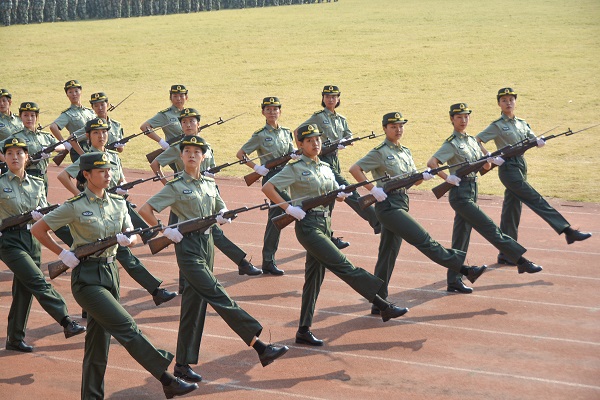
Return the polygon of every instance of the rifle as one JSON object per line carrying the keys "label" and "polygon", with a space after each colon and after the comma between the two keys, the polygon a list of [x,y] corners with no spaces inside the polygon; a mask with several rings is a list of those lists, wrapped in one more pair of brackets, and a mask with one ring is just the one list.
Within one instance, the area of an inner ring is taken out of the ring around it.
{"label": "rifle", "polygon": [[[217,121],[200,126],[198,130],[200,131],[214,125],[220,125],[231,120],[236,118],[247,113],[245,112],[224,120],[220,116]],[[150,153],[146,154],[146,157],[149,163],[152,163],[156,157],[160,155],[164,150],[158,149]],[[167,144],[171,145],[175,144],[182,140],[185,135],[180,135],[178,136],[167,140]]]}
{"label": "rifle", "polygon": [[[290,160],[292,155],[294,154],[298,155],[302,154],[302,150],[299,149],[269,161],[264,164],[264,167],[270,170],[279,166],[283,166]],[[244,176],[244,179],[247,185],[248,186],[252,186],[251,185],[262,177],[261,175],[254,171],[254,172],[248,174]]]}
{"label": "rifle", "polygon": [[206,170],[202,171],[202,175],[206,172],[211,174],[215,174],[219,172],[225,168],[236,164],[243,164],[256,159],[260,157],[256,157],[252,159],[249,159],[245,157],[243,159],[239,160],[239,159],[233,162],[226,163],[210,168]]}
{"label": "rifle", "polygon": [[327,140],[323,143],[321,151],[319,157],[325,156],[336,151],[338,149],[338,145],[343,141],[343,146],[349,145],[354,142],[365,139],[373,139],[385,135],[384,133],[377,135],[372,131],[371,134],[360,137],[355,137],[348,139],[338,139],[334,141]]}
{"label": "rifle", "polygon": [[[218,214],[214,214],[209,216],[196,218],[181,222],[165,227],[166,228],[172,228],[176,227],[182,235],[198,231],[206,231],[211,226],[216,223]],[[173,243],[170,239],[165,236],[161,236],[149,240],[147,243],[149,245],[152,255],[156,254]],[[250,207],[245,206],[234,210],[229,210],[223,213],[222,217],[226,219],[228,218],[235,219],[237,214],[259,208],[260,210],[265,210],[270,208],[267,200],[265,199],[264,203]]]}
{"label": "rifle", "polygon": [[21,214],[3,219],[0,225],[0,233],[7,229],[24,224],[32,219],[31,212],[36,211],[41,213],[46,214],[53,210],[57,208],[61,204],[55,204],[35,210],[28,211]]}
{"label": "rifle", "polygon": [[[75,135],[70,135],[70,136],[39,151],[30,156],[30,160],[32,163],[41,161],[42,159],[41,153],[51,154],[58,146],[75,139]],[[60,165],[66,156],[70,151],[64,150],[53,157],[54,162],[58,165]]]}
{"label": "rifle", "polygon": [[46,125],[42,126],[39,122],[38,125],[36,129],[37,131],[41,131],[45,128],[51,125],[53,123],[50,123]]}
{"label": "rifle", "polygon": [[[396,179],[398,177],[393,177],[384,185],[383,190],[387,194],[395,190],[403,188],[408,189],[414,185],[417,182],[423,179],[423,173],[426,172],[432,175],[437,175],[438,172],[451,168],[461,166],[468,163],[465,161],[452,165],[447,165],[417,173],[404,177]],[[377,202],[375,198],[371,193],[363,196],[358,199],[358,203],[362,210]]]}
{"label": "rifle", "polygon": [[[98,256],[107,249],[118,244],[116,235],[114,235],[78,247],[73,251],[75,255],[79,260],[83,261],[89,257]],[[53,279],[69,269],[63,262],[59,260],[48,264],[48,270],[50,279]],[[162,224],[142,229],[140,228],[124,232],[120,232],[129,237],[136,234],[142,234],[149,231],[153,231],[158,229],[162,229]]]}
{"label": "rifle", "polygon": [[136,133],[120,139],[107,145],[106,144],[106,149],[109,150],[115,150],[117,144],[125,144],[132,139],[138,136],[143,135],[147,135],[162,129],[167,126],[174,124],[174,122],[170,122],[170,123],[154,128],[148,129],[144,131]]}
{"label": "rifle", "polygon": [[[381,181],[386,181],[390,179],[389,175],[385,174],[384,176],[376,179],[363,181],[358,183],[334,190],[325,194],[302,201],[301,208],[306,212],[316,207],[326,205],[334,201],[339,193],[343,192],[347,193],[351,193],[358,188],[370,183]],[[275,217],[271,221],[280,231],[296,219],[290,215],[286,213]]]}
{"label": "rifle", "polygon": [[130,94],[121,101],[116,105],[114,105],[110,104],[108,110],[106,111],[110,112],[117,108],[117,107],[129,98],[134,92],[133,92]]}
{"label": "rifle", "polygon": [[152,180],[154,182],[171,177],[173,177],[181,173],[176,173],[169,176],[162,176],[156,175],[152,177],[146,178],[141,178],[131,182],[129,182],[119,185],[106,189],[107,192],[115,194],[117,191],[117,189],[128,190],[139,184]]}

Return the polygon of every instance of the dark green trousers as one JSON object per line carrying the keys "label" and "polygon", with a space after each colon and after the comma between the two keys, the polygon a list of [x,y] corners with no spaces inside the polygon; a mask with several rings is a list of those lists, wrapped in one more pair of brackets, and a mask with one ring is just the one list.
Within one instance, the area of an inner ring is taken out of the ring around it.
{"label": "dark green trousers", "polygon": [[409,207],[409,199],[407,193],[397,192],[389,195],[385,201],[376,203],[375,210],[378,218],[382,225],[382,229],[380,241],[378,258],[375,268],[374,275],[378,277],[384,281],[384,294],[386,299],[388,294],[388,286],[403,239],[416,248],[434,262],[458,274],[466,256],[464,251],[452,249],[447,249],[434,240],[424,228],[408,213]]}
{"label": "dark green trousers", "polygon": [[[278,248],[280,237],[280,230],[276,228],[272,221],[272,219],[286,212],[281,207],[277,206],[268,210],[268,218],[263,239],[262,260],[262,266],[264,266],[275,263],[275,254]],[[272,169],[262,180],[263,186],[269,179],[277,174],[282,169]],[[277,190],[277,191],[286,202],[292,199],[287,191],[281,191]]]}
{"label": "dark green trousers", "polygon": [[[450,190],[449,201],[451,207],[455,210],[455,214],[452,237],[452,248],[467,252],[470,239],[471,230],[474,229],[490,243],[506,256],[510,261],[515,262],[526,252],[526,249],[509,236],[504,233],[493,221],[489,216],[483,212],[477,204],[478,188],[476,181],[463,178],[458,187],[454,187]],[[447,278],[448,284],[461,279],[462,275],[458,272],[452,270],[448,270]]]}
{"label": "dark green trousers", "polygon": [[0,258],[14,274],[12,289],[13,298],[8,316],[7,335],[7,342],[15,344],[20,341],[24,340],[28,317],[33,297],[37,299],[41,306],[56,322],[60,323],[62,319],[68,315],[67,307],[63,298],[46,280],[40,268],[41,247],[39,242],[32,236],[28,230],[16,230],[14,231],[5,231],[0,238]]}
{"label": "dark green trousers", "polygon": [[295,231],[297,239],[307,252],[305,264],[305,281],[302,293],[302,302],[299,326],[311,327],[316,303],[324,277],[326,268],[332,272],[370,302],[378,295],[383,296],[382,290],[384,283],[382,279],[378,278],[361,268],[355,267],[335,245],[331,240],[330,218],[321,216],[308,212],[305,218],[295,223]]}
{"label": "dark green trousers", "polygon": [[[358,199],[360,196],[356,190],[351,195],[345,198],[344,201],[350,208],[364,220],[368,222],[371,227],[375,229],[380,223],[376,216],[374,207],[370,206],[362,210],[358,203]],[[340,185],[350,186],[350,184],[341,174],[341,168],[337,152],[335,152],[319,159],[331,165],[332,169],[336,172],[336,182]],[[334,208],[336,201],[330,203],[329,209],[331,213]]]}
{"label": "dark green trousers", "polygon": [[203,331],[206,308],[206,303],[210,304],[213,308],[237,335],[249,346],[254,336],[259,336],[263,326],[232,300],[212,272],[214,256],[214,249],[212,235],[206,235],[200,232],[184,235],[183,240],[175,245],[176,256],[180,270],[186,281],[186,289],[182,296],[176,362],[182,364],[197,364],[200,344]]}
{"label": "dark green trousers", "polygon": [[562,233],[564,229],[570,226],[567,220],[542,197],[527,181],[527,165],[524,157],[520,156],[506,160],[504,164],[499,167],[499,179],[506,187],[501,215],[501,222],[500,227],[502,231],[516,240],[518,239],[518,231],[523,203],[550,225],[558,234]]}
{"label": "dark green trousers", "polygon": [[156,378],[159,379],[169,366],[173,358],[172,354],[164,350],[156,349],[148,339],[144,336],[131,315],[127,312],[119,302],[119,275],[117,265],[113,262],[108,264],[99,260],[89,259],[82,262],[72,270],[71,286],[74,298],[78,303],[88,314],[84,356],[82,370],[81,399],[99,399],[104,398],[104,378],[108,357],[111,336],[115,338],[129,353],[136,361]]}

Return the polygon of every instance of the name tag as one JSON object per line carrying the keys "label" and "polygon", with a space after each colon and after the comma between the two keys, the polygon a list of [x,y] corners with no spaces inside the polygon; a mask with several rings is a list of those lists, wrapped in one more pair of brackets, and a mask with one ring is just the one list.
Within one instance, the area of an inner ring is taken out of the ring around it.
{"label": "name tag", "polygon": [[168,119],[172,122],[177,122],[178,119],[174,117],[170,117],[172,118]]}
{"label": "name tag", "polygon": [[510,128],[506,126],[502,127],[503,132],[504,131],[506,131],[510,130]]}
{"label": "name tag", "polygon": [[5,188],[2,190],[6,193],[9,193],[14,191],[10,188]]}
{"label": "name tag", "polygon": [[186,189],[181,193],[186,194],[191,194],[192,192],[192,190]]}
{"label": "name tag", "polygon": [[394,156],[390,156],[392,155],[388,156],[387,157],[388,160],[393,160],[394,158]]}
{"label": "name tag", "polygon": [[93,212],[91,211],[84,211],[83,213],[82,211],[82,216],[92,216],[93,214]]}
{"label": "name tag", "polygon": [[271,141],[274,140],[270,137],[267,137],[266,136],[265,141]]}
{"label": "name tag", "polygon": [[310,175],[310,172],[308,171],[304,171],[303,173],[302,171],[302,176],[306,176]]}

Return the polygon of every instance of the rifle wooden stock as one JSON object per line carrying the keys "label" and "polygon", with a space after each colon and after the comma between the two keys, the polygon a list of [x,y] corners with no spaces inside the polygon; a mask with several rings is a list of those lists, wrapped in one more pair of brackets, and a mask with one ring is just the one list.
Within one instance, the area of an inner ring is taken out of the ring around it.
{"label": "rifle wooden stock", "polygon": [[[31,220],[32,218],[31,214],[33,210],[21,214],[3,219],[0,225],[0,232],[13,227],[21,225]],[[52,205],[46,207],[35,210],[43,214],[46,214],[55,209],[60,205],[56,204]]]}
{"label": "rifle wooden stock", "polygon": [[[456,176],[460,178],[473,172],[479,171],[487,161],[487,157],[468,163],[468,164],[458,169],[454,174]],[[442,196],[452,188],[456,186],[447,182],[444,182],[439,185],[433,188],[432,191],[438,200]]]}
{"label": "rifle wooden stock", "polygon": [[60,152],[54,157],[53,158],[54,163],[58,166],[62,163],[64,159],[69,153],[69,151],[68,150],[64,150]]}
{"label": "rifle wooden stock", "polygon": [[[295,151],[277,158],[271,160],[264,164],[264,168],[271,169],[283,165],[284,165],[291,160],[291,155],[294,154],[299,155],[303,153],[300,149]],[[263,177],[256,172],[252,172],[252,173],[245,175],[244,179],[247,185],[250,186],[261,178]]]}

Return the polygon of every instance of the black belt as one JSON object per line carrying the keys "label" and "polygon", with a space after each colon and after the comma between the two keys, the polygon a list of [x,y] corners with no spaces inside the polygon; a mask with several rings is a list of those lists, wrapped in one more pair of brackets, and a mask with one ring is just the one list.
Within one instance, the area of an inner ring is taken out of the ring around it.
{"label": "black belt", "polygon": [[314,210],[310,210],[306,213],[312,216],[325,217],[325,218],[329,217],[330,213],[329,211]]}
{"label": "black belt", "polygon": [[89,257],[82,261],[83,262],[90,262],[108,264],[114,262],[116,258],[113,256],[109,257]]}
{"label": "black belt", "polygon": [[2,231],[4,232],[19,231],[23,231],[30,230],[32,224],[27,224],[25,225],[19,225],[7,228]]}
{"label": "black belt", "polygon": [[396,195],[405,194],[407,193],[407,189],[405,188],[400,188],[389,192],[388,195]]}
{"label": "black belt", "polygon": [[460,178],[461,180],[461,182],[476,182],[478,178],[476,177],[464,177]]}

